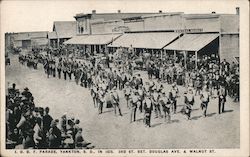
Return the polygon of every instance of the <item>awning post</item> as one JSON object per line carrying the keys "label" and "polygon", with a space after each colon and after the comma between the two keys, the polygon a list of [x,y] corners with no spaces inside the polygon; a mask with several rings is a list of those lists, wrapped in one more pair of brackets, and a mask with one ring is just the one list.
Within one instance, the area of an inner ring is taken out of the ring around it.
{"label": "awning post", "polygon": [[184,51],[184,66],[186,70],[187,68],[187,51]]}
{"label": "awning post", "polygon": [[57,48],[59,48],[59,41],[60,41],[58,37],[57,39]]}
{"label": "awning post", "polygon": [[96,52],[96,46],[95,44],[93,48],[94,50],[93,51],[95,56]]}
{"label": "awning post", "polygon": [[163,57],[163,50],[161,50],[161,61]]}
{"label": "awning post", "polygon": [[176,60],[176,50],[174,50],[174,63]]}
{"label": "awning post", "polygon": [[49,38],[48,43],[49,48],[51,46],[51,42]]}
{"label": "awning post", "polygon": [[82,57],[83,55],[84,54],[86,53],[86,48],[84,44],[83,46],[83,50]]}
{"label": "awning post", "polygon": [[195,69],[199,68],[198,67],[198,58],[197,51],[195,51]]}

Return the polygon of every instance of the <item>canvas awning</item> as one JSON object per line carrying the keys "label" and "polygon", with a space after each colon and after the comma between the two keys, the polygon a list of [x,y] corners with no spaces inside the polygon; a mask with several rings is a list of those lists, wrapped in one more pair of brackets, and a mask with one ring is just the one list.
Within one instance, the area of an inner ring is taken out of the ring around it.
{"label": "canvas awning", "polygon": [[133,48],[140,48],[157,49],[161,49],[175,39],[180,35],[180,33],[168,32],[150,32],[146,33],[130,33],[124,34],[112,43],[107,46],[110,47],[129,47],[132,45]]}
{"label": "canvas awning", "polygon": [[120,34],[96,34],[94,35],[90,35],[76,36],[64,42],[64,44],[83,45],[104,45],[108,44],[112,42],[120,36],[122,35]]}
{"label": "canvas awning", "polygon": [[17,34],[14,39],[17,41],[26,40],[31,40],[31,38],[28,33],[17,33]]}
{"label": "canvas awning", "polygon": [[48,38],[51,39],[57,39],[57,33],[55,32],[48,32]]}
{"label": "canvas awning", "polygon": [[198,51],[210,43],[214,40],[220,35],[218,34],[185,34],[177,40],[165,47],[164,49],[169,50],[187,51]]}

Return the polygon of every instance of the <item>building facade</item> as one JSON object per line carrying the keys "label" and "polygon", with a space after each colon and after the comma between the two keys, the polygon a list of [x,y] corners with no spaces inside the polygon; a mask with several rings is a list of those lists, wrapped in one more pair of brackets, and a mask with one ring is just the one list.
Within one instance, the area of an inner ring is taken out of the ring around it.
{"label": "building facade", "polygon": [[41,31],[39,32],[26,32],[14,33],[13,36],[13,46],[18,48],[27,49],[31,49],[33,47],[44,47],[48,45],[48,41],[47,36],[48,32],[46,31]]}
{"label": "building facade", "polygon": [[[116,13],[98,13],[94,10],[91,14],[78,14],[75,16],[77,28],[76,35],[83,35],[108,34],[120,33],[123,34],[111,42],[107,46],[112,48],[123,47],[128,48],[131,46],[140,45],[140,49],[148,49],[153,52],[156,51],[164,51],[164,53],[169,53],[169,51],[173,53],[190,53],[195,54],[197,60],[200,54],[214,54],[222,60],[225,59],[230,62],[239,60],[239,9],[236,7],[236,14],[218,14],[214,12],[207,14],[185,14],[182,12],[174,12],[164,13],[160,11],[157,13],[122,13],[119,11]],[[181,45],[187,49],[175,46],[175,42],[183,44]],[[153,44],[151,43],[156,41],[162,44]],[[194,45],[192,49],[186,45]],[[166,36],[166,32],[172,32]],[[152,32],[151,36],[147,34]],[[135,41],[133,38],[139,39]],[[177,33],[174,36],[173,33]],[[72,44],[74,42],[68,42]],[[196,41],[199,44],[195,44]],[[83,42],[82,45],[86,45]],[[151,48],[147,46],[151,45]],[[86,36],[81,37],[85,38]]]}
{"label": "building facade", "polygon": [[48,33],[48,35],[47,37],[49,41],[49,46],[54,47],[52,48],[57,48],[61,45],[66,41],[70,39],[71,38],[76,35],[76,21],[55,21],[53,24],[53,31]]}

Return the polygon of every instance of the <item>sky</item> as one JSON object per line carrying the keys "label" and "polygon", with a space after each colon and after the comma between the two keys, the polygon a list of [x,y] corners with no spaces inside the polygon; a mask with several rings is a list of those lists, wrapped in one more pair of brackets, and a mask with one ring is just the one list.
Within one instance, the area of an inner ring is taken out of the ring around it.
{"label": "sky", "polygon": [[75,21],[74,16],[78,13],[91,13],[93,9],[98,13],[113,12],[117,12],[117,10],[121,10],[121,12],[158,12],[160,9],[164,12],[173,12],[196,13],[211,13],[213,10],[217,13],[226,13],[235,14],[235,7],[237,7],[237,3],[233,3],[233,0],[228,0],[225,6],[225,1],[221,0],[222,1],[210,0],[205,1],[191,0],[187,1],[179,0],[150,0],[146,1],[138,0],[111,0],[107,1],[95,0],[88,1],[72,0],[50,0],[52,1],[44,0],[46,1],[38,0],[17,0],[19,1],[11,0],[3,0],[0,2],[1,6],[1,25],[2,29],[1,32],[16,32],[39,31],[52,31],[53,23],[55,21]]}

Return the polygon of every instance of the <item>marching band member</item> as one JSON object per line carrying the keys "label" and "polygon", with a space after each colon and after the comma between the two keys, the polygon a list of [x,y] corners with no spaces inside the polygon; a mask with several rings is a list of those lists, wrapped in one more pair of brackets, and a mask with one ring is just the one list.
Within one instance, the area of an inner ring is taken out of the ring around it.
{"label": "marching band member", "polygon": [[121,117],[122,115],[119,102],[119,96],[117,92],[117,87],[115,86],[111,92],[111,101],[114,108],[114,112],[116,116],[116,108],[118,108],[119,114]]}
{"label": "marching band member", "polygon": [[105,102],[105,92],[101,87],[101,90],[99,90],[98,97],[99,100],[97,101],[99,102],[98,109],[99,114],[102,114],[103,109],[103,105]]}
{"label": "marching band member", "polygon": [[209,92],[207,86],[204,86],[203,90],[202,90],[200,98],[201,100],[201,108],[203,112],[203,116],[206,117],[206,114],[209,101]]}
{"label": "marching band member", "polygon": [[175,82],[174,84],[173,82],[172,87],[170,91],[170,99],[173,105],[172,106],[172,110],[174,113],[175,114],[176,114],[177,104],[177,99],[179,91],[178,87],[177,87]]}
{"label": "marching band member", "polygon": [[169,122],[171,121],[170,108],[172,105],[170,98],[169,100],[169,95],[168,97],[164,91],[163,90],[162,96],[159,100],[159,102],[162,106],[164,114],[164,115],[165,122],[168,117],[168,122]]}
{"label": "marching band member", "polygon": [[159,103],[159,97],[160,99],[159,93],[156,88],[155,90],[154,88],[154,91],[152,95],[152,101],[154,106],[155,112],[155,118],[158,118],[159,115],[160,119],[162,117]]}
{"label": "marching band member", "polygon": [[184,101],[185,105],[184,108],[185,106],[184,110],[185,108],[185,113],[187,117],[188,120],[190,120],[191,115],[192,107],[194,104],[194,96],[192,88],[190,88],[189,87],[188,92],[184,97]]}
{"label": "marching band member", "polygon": [[136,115],[137,105],[139,101],[139,98],[138,93],[139,92],[136,91],[132,92],[131,99],[131,112],[130,123],[134,122],[135,120],[136,122]]}
{"label": "marching band member", "polygon": [[130,103],[129,99],[130,101],[130,96],[132,91],[131,90],[131,86],[130,88],[128,81],[125,85],[124,94],[127,104],[127,107],[130,108],[130,104],[128,103]]}
{"label": "marching band member", "polygon": [[138,92],[140,105],[139,108],[139,109],[142,114],[143,106],[144,94],[144,90],[142,88],[142,84],[140,84],[139,87],[138,91],[137,89]]}

